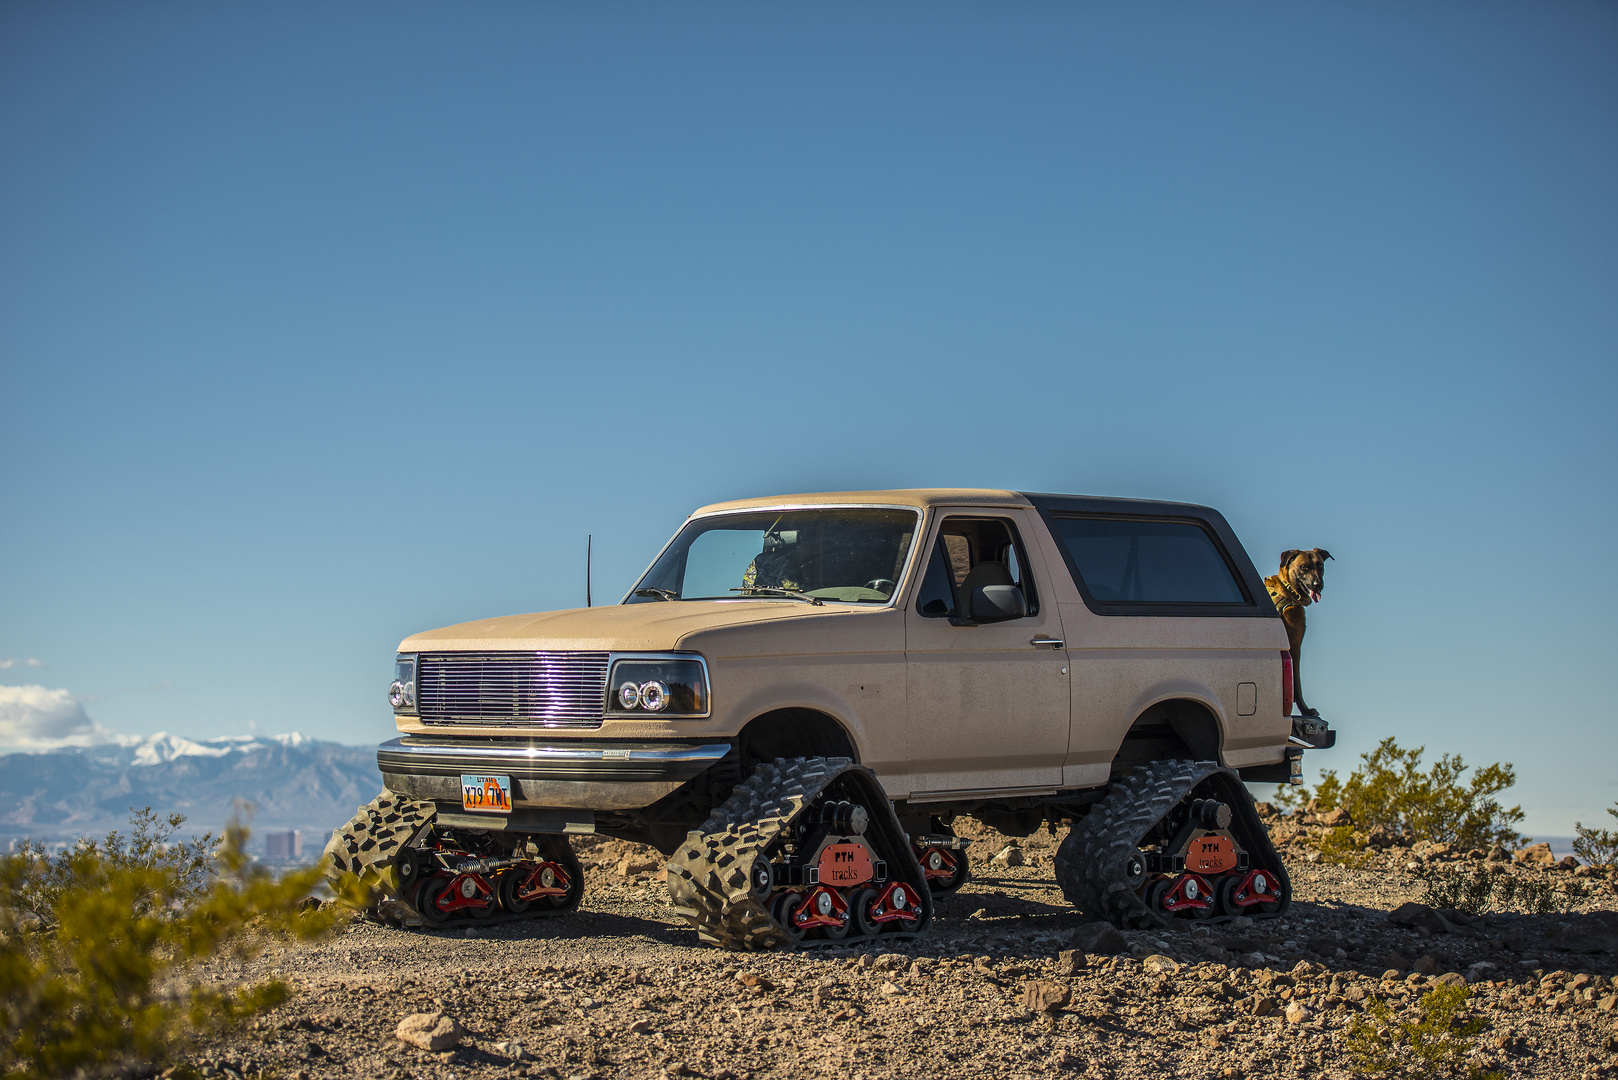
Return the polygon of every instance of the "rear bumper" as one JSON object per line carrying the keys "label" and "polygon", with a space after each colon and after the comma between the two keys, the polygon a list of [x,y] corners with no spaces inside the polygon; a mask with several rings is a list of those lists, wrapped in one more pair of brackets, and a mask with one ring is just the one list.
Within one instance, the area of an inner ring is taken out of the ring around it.
{"label": "rear bumper", "polygon": [[640,809],[652,805],[733,752],[729,742],[634,742],[585,738],[553,740],[403,736],[381,744],[376,755],[386,788],[406,797],[460,805],[462,775],[500,775],[510,777],[514,808],[573,808],[603,811]]}

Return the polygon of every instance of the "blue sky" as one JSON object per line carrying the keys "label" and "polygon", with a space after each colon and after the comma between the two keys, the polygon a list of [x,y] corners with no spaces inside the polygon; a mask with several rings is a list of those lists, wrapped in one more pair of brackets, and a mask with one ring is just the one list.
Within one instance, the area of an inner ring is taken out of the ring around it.
{"label": "blue sky", "polygon": [[0,686],[39,685],[114,732],[209,735],[299,730],[356,744],[388,738],[391,650],[406,633],[467,618],[581,604],[584,536],[595,534],[597,598],[621,593],[693,506],[721,498],[796,490],[969,485],[1182,499],[1218,505],[1265,569],[1283,547],[1327,546],[1337,557],[1310,627],[1306,685],[1343,739],[1316,763],[1345,769],[1381,736],[1517,766],[1530,832],[1565,834],[1618,799],[1618,712],[1604,677],[1614,652],[1614,411],[1618,326],[1618,10],[1608,4],[680,5],[10,3],[0,8],[0,658]]}

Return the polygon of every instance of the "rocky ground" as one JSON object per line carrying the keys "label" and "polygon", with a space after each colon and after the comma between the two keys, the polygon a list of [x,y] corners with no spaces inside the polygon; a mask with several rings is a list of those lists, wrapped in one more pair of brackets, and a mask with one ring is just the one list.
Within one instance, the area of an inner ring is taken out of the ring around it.
{"label": "rocky ground", "polygon": [[[1388,847],[1354,870],[1308,859],[1319,830],[1285,817],[1271,829],[1287,850],[1297,899],[1285,918],[1127,934],[1084,923],[1050,882],[1056,838],[1041,834],[1017,842],[977,827],[972,881],[941,903],[930,933],[887,950],[839,948],[768,954],[734,954],[700,946],[669,905],[654,852],[616,842],[581,844],[590,880],[582,910],[573,917],[426,933],[357,922],[320,946],[278,947],[247,963],[219,961],[208,975],[226,982],[275,976],[294,987],[292,1001],[246,1028],[198,1049],[192,1066],[213,1077],[270,1073],[297,1078],[583,1078],[998,1077],[1068,1075],[1103,1078],[1352,1076],[1358,1073],[1344,1043],[1349,1023],[1380,997],[1405,1018],[1432,983],[1469,984],[1472,1011],[1486,1023],[1471,1063],[1515,1076],[1618,1076],[1618,916],[1610,873],[1490,864],[1485,854]],[[1539,915],[1442,913],[1424,905],[1420,871],[1475,870],[1532,883],[1569,912]],[[434,1052],[399,1040],[400,1022],[417,1014],[406,1030],[424,1045],[457,1044]]]}

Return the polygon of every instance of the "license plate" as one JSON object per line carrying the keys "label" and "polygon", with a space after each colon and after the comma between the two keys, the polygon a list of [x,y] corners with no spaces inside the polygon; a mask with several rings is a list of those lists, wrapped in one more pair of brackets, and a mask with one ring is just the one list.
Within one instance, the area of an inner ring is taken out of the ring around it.
{"label": "license plate", "polygon": [[508,813],[512,810],[511,795],[511,784],[509,776],[468,775],[462,774],[461,781],[463,800],[463,809],[474,812],[497,813]]}

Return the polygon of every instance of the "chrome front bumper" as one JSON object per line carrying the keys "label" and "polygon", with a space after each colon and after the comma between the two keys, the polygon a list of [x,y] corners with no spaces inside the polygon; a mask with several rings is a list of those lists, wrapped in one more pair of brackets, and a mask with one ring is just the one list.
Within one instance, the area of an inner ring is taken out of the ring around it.
{"label": "chrome front bumper", "polygon": [[597,739],[540,740],[405,736],[380,744],[376,757],[387,789],[407,797],[460,805],[462,775],[501,775],[511,777],[513,808],[573,808],[605,811],[641,809],[650,806],[732,752],[730,743],[633,742]]}

